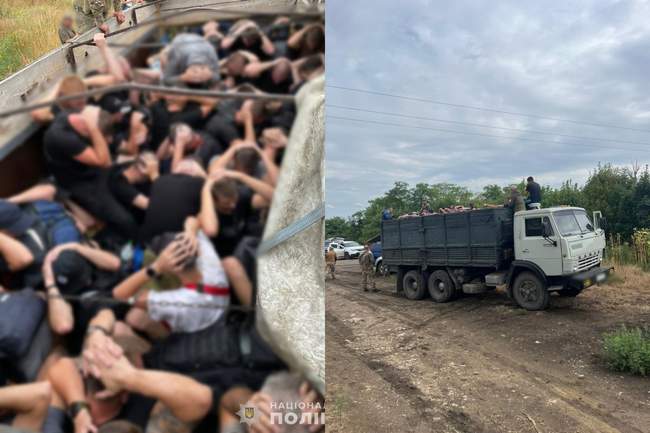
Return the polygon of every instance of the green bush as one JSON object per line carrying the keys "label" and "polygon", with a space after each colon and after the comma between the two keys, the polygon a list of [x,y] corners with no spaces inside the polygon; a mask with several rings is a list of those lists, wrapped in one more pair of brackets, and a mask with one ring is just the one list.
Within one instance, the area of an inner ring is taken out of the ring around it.
{"label": "green bush", "polygon": [[622,329],[605,335],[603,341],[604,353],[609,366],[617,371],[623,371],[644,376],[650,374],[650,330],[646,328],[642,329],[638,328],[630,329],[623,327]]}

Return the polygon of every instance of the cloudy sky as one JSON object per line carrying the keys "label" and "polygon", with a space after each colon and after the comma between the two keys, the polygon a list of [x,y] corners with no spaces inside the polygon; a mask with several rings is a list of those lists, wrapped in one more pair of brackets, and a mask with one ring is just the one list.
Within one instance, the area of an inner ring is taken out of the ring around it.
{"label": "cloudy sky", "polygon": [[[395,181],[461,184],[477,192],[487,183],[509,184],[532,174],[541,183],[556,186],[569,178],[582,184],[599,161],[628,167],[634,160],[646,165],[650,160],[650,3],[645,1],[546,1],[542,2],[457,0],[453,2],[435,0],[327,0],[327,188],[328,216],[347,216],[366,206],[368,200],[388,190]],[[345,90],[336,86],[494,110],[488,111]],[[531,117],[503,113],[498,111],[535,115]],[[463,135],[439,130],[463,131]]]}

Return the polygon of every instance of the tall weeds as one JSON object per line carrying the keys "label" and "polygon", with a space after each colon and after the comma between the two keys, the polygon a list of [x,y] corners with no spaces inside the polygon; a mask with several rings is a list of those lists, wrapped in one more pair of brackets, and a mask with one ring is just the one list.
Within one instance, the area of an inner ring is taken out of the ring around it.
{"label": "tall weeds", "polygon": [[0,80],[13,73],[44,54],[60,45],[57,32],[59,23],[63,15],[67,12],[72,12],[73,0],[0,0]]}

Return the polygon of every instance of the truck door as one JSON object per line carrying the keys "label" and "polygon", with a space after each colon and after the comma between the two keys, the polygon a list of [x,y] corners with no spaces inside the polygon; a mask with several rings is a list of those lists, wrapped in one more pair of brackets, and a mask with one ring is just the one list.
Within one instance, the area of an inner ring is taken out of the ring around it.
{"label": "truck door", "polygon": [[[538,216],[522,217],[524,220],[519,235],[519,246],[517,259],[524,260],[536,263],[544,272],[547,275],[562,275],[562,258],[560,242],[556,234],[557,230],[552,225],[549,216]],[[543,237],[543,225],[545,221],[551,228],[551,234],[548,240]],[[551,242],[556,240],[555,244]]]}

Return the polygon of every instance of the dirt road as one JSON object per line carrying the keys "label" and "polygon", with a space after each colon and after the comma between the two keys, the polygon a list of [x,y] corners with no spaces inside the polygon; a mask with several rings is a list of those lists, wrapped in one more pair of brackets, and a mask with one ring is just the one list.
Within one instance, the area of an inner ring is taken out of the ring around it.
{"label": "dirt road", "polygon": [[411,301],[394,294],[394,277],[378,279],[379,293],[364,292],[359,288],[360,275],[357,261],[337,263],[337,280],[327,282],[327,359],[328,433],[404,433],[409,432],[464,433],[501,432],[562,433],[631,433],[650,432],[650,379],[609,372],[601,356],[601,335],[624,324],[647,326],[650,322],[650,284],[639,287],[644,277],[632,275],[612,285],[591,288],[576,299],[553,297],[550,310],[542,312],[528,312],[517,307],[501,292],[467,296],[448,304],[435,304],[430,299]]}

